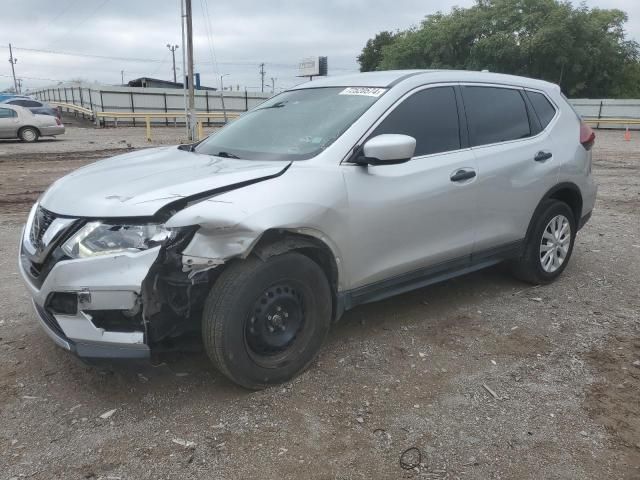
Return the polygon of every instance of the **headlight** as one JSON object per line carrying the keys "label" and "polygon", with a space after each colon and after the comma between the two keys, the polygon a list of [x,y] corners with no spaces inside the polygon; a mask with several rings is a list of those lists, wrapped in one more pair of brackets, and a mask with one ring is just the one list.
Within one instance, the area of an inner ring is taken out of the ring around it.
{"label": "headlight", "polygon": [[110,224],[96,221],[87,223],[62,246],[63,251],[72,258],[83,258],[122,252],[136,252],[157,246],[176,236],[177,230],[169,229],[160,224],[144,224],[140,225]]}

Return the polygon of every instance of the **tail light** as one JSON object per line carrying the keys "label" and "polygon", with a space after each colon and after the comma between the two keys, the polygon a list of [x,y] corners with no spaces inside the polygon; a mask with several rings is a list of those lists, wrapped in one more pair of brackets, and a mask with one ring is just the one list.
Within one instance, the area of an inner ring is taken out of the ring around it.
{"label": "tail light", "polygon": [[581,120],[580,127],[580,142],[586,150],[590,150],[593,146],[595,142],[596,135],[592,128],[590,127]]}

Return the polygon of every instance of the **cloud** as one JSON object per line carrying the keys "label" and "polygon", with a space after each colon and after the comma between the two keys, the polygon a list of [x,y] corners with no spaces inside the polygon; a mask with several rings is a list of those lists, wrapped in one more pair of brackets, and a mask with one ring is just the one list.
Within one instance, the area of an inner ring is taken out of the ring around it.
{"label": "cloud", "polygon": [[[448,10],[454,5],[469,7],[474,0],[397,0],[393,1],[351,0],[298,1],[290,0],[242,0],[231,2],[193,0],[196,71],[200,71],[203,85],[217,85],[220,73],[230,74],[224,84],[255,88],[260,85],[259,63],[266,62],[267,84],[273,76],[278,86],[287,87],[301,81],[295,77],[299,60],[304,57],[328,55],[330,74],[354,72],[358,69],[356,58],[366,41],[381,30],[405,29],[420,22],[426,14]],[[180,44],[180,4],[179,0],[29,0],[4,0],[3,5],[3,23],[0,44],[5,45],[10,42],[16,47],[17,73],[27,87],[43,86],[57,80],[80,78],[110,84],[119,84],[122,69],[126,79],[147,76],[169,79],[173,76],[167,43]],[[640,3],[635,0],[597,0],[600,8],[620,8],[629,12],[628,32],[640,39]],[[62,55],[21,50],[20,47],[36,49],[148,60],[135,61]],[[8,61],[0,71],[0,90],[12,84]],[[206,28],[207,9],[213,38],[213,55]],[[178,48],[176,62],[181,70],[183,52]],[[588,6],[596,6],[596,0],[588,0]],[[8,55],[6,48],[0,48],[0,54]]]}

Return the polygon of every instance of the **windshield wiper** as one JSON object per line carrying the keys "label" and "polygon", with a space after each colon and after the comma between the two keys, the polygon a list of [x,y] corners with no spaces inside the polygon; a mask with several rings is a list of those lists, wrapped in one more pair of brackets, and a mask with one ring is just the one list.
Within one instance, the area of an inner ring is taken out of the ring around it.
{"label": "windshield wiper", "polygon": [[193,152],[195,151],[195,146],[196,148],[197,143],[192,143],[194,144],[184,144],[178,145],[178,147],[177,148],[184,151]]}
{"label": "windshield wiper", "polygon": [[224,158],[239,159],[240,159],[240,157],[236,155],[225,151],[222,151],[212,155],[222,157]]}
{"label": "windshield wiper", "polygon": [[279,108],[283,108],[286,106],[286,102],[279,102],[270,106],[259,108],[256,110],[270,109]]}

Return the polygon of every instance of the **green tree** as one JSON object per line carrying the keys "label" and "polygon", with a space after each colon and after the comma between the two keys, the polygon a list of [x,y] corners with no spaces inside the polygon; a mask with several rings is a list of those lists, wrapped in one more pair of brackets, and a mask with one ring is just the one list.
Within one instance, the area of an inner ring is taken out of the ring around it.
{"label": "green tree", "polygon": [[360,64],[360,70],[363,72],[376,70],[378,67],[382,58],[382,51],[383,47],[392,43],[393,43],[395,36],[392,32],[384,31],[377,34],[373,39],[369,39],[357,59]]}
{"label": "green tree", "polygon": [[[491,71],[541,78],[559,84],[568,95],[575,97],[638,96],[640,88],[639,47],[637,42],[628,40],[623,30],[628,17],[620,10],[589,9],[583,4],[577,7],[566,1],[550,0],[476,0],[476,4],[468,9],[454,8],[449,14],[438,13],[425,17],[420,26],[394,34],[390,40],[377,48],[375,61],[366,64],[366,69],[422,68],[487,69]],[[365,65],[361,59],[366,51],[371,52],[378,36],[369,41],[359,58],[361,70],[365,71]]]}

